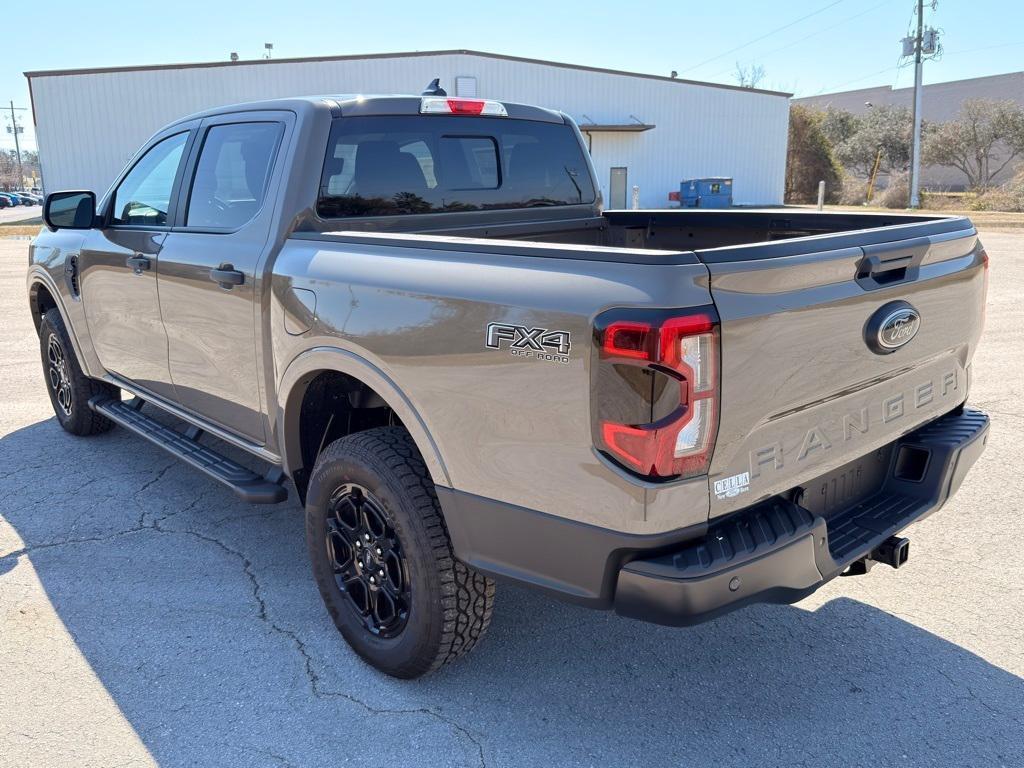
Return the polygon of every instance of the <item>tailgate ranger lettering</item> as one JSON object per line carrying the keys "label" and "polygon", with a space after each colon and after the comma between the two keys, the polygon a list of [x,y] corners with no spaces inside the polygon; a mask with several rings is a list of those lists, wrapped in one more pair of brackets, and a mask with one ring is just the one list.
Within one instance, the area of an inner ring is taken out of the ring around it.
{"label": "tailgate ranger lettering", "polygon": [[796,462],[802,462],[828,451],[833,447],[833,442],[846,443],[869,433],[873,424],[889,424],[901,418],[907,413],[933,404],[937,393],[940,399],[959,392],[959,376],[955,369],[925,381],[908,390],[886,398],[877,403],[843,415],[841,432],[836,424],[816,424],[807,429],[799,446],[784,451],[782,444],[777,442],[749,452],[750,478],[758,479],[765,469],[782,469],[785,465],[784,453],[796,451]]}

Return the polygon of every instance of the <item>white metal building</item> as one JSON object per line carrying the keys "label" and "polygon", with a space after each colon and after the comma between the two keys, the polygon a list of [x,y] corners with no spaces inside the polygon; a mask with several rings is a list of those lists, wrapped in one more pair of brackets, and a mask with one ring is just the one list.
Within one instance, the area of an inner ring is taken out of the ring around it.
{"label": "white metal building", "polygon": [[353,93],[418,93],[436,76],[450,94],[528,103],[561,110],[573,116],[588,139],[607,207],[629,207],[634,184],[639,186],[641,207],[664,207],[682,179],[713,176],[733,176],[735,204],[780,204],[783,197],[790,94],[461,50],[54,71],[27,72],[45,189],[86,188],[102,193],[141,144],[162,126],[182,116],[219,105],[286,96]]}

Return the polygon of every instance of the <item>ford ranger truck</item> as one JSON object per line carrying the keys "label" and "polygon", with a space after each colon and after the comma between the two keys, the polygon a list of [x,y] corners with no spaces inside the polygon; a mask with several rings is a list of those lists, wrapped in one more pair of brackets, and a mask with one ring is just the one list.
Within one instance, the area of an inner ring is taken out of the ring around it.
{"label": "ford ranger truck", "polygon": [[499,101],[448,97],[436,86],[423,96],[293,98],[217,108],[176,121],[148,140],[104,195],[69,190],[47,196],[43,229],[30,248],[27,287],[47,387],[59,425],[75,436],[95,435],[118,425],[158,445],[254,504],[281,503],[292,488],[304,507],[311,569],[330,617],[355,652],[379,670],[402,678],[427,674],[476,646],[491,620],[496,579],[523,583],[576,603],[659,624],[690,625],[755,602],[792,603],[838,575],[866,573],[873,564],[905,565],[910,549],[902,530],[944,505],[984,448],[989,418],[965,404],[984,315],[988,258],[969,219],[955,216],[767,210],[603,210],[595,172],[577,126],[561,112]]}

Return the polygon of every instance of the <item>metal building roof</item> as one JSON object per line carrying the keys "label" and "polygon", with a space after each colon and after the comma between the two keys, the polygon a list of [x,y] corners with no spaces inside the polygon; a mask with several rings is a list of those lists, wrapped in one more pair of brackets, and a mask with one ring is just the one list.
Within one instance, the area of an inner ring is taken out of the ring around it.
{"label": "metal building roof", "polygon": [[714,88],[779,96],[789,99],[791,93],[656,75],[604,68],[464,49],[309,57],[205,62],[94,68],[28,71],[23,74],[28,78],[83,75],[90,74],[222,67],[285,64],[440,56],[445,55],[465,55],[500,60],[537,64],[580,71],[585,71],[678,83]]}

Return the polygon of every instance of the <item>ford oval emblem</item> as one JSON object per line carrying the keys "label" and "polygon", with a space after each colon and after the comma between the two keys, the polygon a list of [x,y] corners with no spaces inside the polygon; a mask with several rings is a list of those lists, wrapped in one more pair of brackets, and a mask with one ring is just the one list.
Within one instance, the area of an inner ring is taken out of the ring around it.
{"label": "ford oval emblem", "polygon": [[921,322],[921,316],[913,306],[904,301],[893,301],[879,308],[871,317],[865,327],[865,339],[868,346],[878,354],[889,354],[910,342],[918,332]]}

